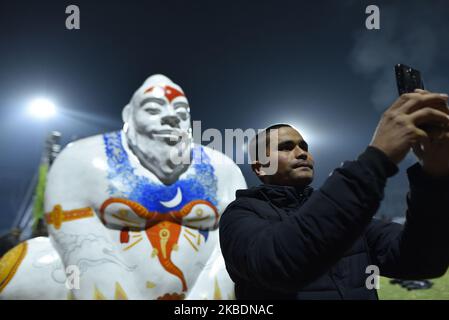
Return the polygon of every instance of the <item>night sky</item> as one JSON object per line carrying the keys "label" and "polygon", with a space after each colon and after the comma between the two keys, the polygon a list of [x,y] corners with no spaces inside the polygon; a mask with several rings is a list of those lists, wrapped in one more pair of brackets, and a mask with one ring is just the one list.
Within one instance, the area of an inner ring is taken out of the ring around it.
{"label": "night sky", "polygon": [[[202,120],[202,129],[263,128],[275,122],[294,123],[308,141],[316,162],[316,174],[313,186],[319,187],[333,169],[343,161],[354,158],[367,147],[382,112],[398,97],[392,67],[397,63],[409,64],[421,70],[428,89],[443,92],[449,92],[449,21],[449,3],[445,1],[270,1],[110,1],[19,1],[0,2],[0,144],[1,150],[0,183],[0,230],[8,230],[20,205],[26,189],[38,167],[45,136],[52,130],[61,131],[64,145],[73,139],[118,129],[121,125],[121,111],[147,76],[157,73],[165,74],[183,88],[190,102],[192,120]],[[401,165],[401,172],[389,182],[386,201],[380,212],[390,216],[404,215],[407,184],[405,169],[416,161],[411,154]],[[55,118],[45,121],[31,118],[25,111],[30,100],[38,96],[47,96],[55,102],[60,112]],[[367,30],[365,26],[365,7],[374,3],[380,7],[380,30]],[[67,30],[65,8],[71,4],[79,5],[81,15],[81,30]],[[246,165],[241,165],[242,170],[250,186],[259,184]]]}

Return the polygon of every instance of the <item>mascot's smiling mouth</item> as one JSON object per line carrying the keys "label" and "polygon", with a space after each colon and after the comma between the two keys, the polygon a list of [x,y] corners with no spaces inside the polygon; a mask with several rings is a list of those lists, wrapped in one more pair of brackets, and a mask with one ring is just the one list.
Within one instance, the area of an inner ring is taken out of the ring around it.
{"label": "mascot's smiling mouth", "polygon": [[163,140],[167,143],[171,145],[177,144],[178,143],[182,140],[183,134],[182,132],[178,130],[168,129],[164,129],[162,130],[152,130],[151,133],[152,136],[157,139]]}

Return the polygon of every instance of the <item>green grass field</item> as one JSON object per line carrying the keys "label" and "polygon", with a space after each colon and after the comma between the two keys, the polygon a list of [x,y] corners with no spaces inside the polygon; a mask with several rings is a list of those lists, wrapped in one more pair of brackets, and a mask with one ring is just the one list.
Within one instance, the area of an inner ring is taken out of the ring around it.
{"label": "green grass field", "polygon": [[447,272],[445,276],[437,279],[432,279],[433,285],[431,289],[415,290],[409,291],[397,284],[393,285],[388,282],[391,279],[383,278],[380,279],[380,288],[378,291],[379,299],[384,300],[449,300],[449,272]]}

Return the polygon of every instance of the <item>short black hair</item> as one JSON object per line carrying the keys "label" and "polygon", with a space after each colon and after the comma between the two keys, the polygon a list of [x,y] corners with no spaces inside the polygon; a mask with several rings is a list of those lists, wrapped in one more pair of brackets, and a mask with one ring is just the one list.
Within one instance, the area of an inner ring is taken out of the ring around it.
{"label": "short black hair", "polygon": [[259,150],[262,146],[261,147],[261,143],[265,142],[265,149],[266,151],[268,147],[270,142],[270,131],[278,129],[284,127],[294,128],[293,126],[285,123],[276,123],[278,124],[273,124],[259,132],[254,136],[249,145],[249,150],[250,158],[252,162],[257,161],[259,161]]}

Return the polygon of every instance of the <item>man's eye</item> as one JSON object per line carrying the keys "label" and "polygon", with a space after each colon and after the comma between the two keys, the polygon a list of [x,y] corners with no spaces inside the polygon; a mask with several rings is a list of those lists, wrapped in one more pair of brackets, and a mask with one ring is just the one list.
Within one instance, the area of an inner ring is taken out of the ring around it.
{"label": "man's eye", "polygon": [[288,151],[293,149],[293,146],[291,145],[283,145],[279,147],[278,150],[281,151]]}

